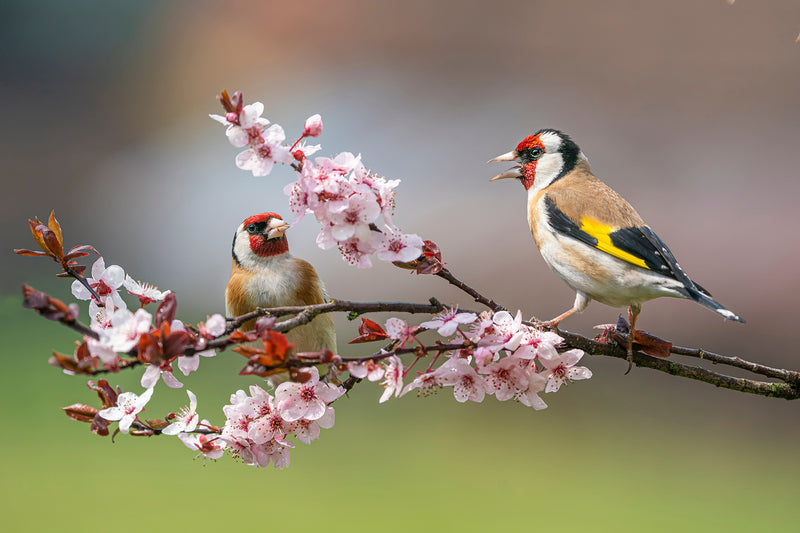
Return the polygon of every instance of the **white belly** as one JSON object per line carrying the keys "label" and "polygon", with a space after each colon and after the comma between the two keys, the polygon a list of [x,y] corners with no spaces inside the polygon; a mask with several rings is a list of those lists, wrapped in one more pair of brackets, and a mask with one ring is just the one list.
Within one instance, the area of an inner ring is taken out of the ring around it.
{"label": "white belly", "polygon": [[542,257],[550,268],[574,290],[583,292],[592,299],[614,307],[622,307],[634,304],[639,304],[652,299],[665,296],[685,298],[677,289],[681,284],[672,278],[635,266],[572,238],[545,230],[539,230],[537,237]]}

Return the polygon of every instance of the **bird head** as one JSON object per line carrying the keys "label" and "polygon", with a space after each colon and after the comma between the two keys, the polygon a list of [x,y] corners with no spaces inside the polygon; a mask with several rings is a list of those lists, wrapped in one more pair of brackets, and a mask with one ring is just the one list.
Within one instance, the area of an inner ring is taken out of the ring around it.
{"label": "bird head", "polygon": [[278,214],[269,212],[254,215],[246,219],[237,229],[233,240],[232,253],[234,259],[238,264],[246,265],[256,263],[265,258],[270,258],[288,252],[288,243],[284,233],[290,226]]}
{"label": "bird head", "polygon": [[518,165],[494,177],[490,181],[509,178],[515,178],[520,180],[526,190],[541,190],[573,169],[578,161],[585,158],[580,149],[566,134],[554,129],[543,129],[524,138],[512,151],[494,158],[488,162],[505,161],[516,161]]}

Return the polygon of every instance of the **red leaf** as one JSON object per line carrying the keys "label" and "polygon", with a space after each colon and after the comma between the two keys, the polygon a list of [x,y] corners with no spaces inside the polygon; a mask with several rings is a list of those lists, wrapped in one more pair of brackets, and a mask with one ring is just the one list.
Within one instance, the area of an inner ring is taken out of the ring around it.
{"label": "red leaf", "polygon": [[77,421],[91,423],[95,416],[99,411],[97,408],[83,404],[74,404],[61,408],[69,418]]}
{"label": "red leaf", "polygon": [[175,317],[177,306],[176,297],[174,292],[169,292],[157,309],[154,322],[156,325],[160,325],[164,322],[171,324]]}
{"label": "red leaf", "polygon": [[25,249],[14,249],[15,253],[21,256],[49,256],[49,254],[45,252],[41,251],[33,251]]}
{"label": "red leaf", "polygon": [[348,342],[348,344],[371,342],[388,338],[388,336],[383,328],[375,322],[367,318],[361,317],[361,323],[359,327],[359,336]]}

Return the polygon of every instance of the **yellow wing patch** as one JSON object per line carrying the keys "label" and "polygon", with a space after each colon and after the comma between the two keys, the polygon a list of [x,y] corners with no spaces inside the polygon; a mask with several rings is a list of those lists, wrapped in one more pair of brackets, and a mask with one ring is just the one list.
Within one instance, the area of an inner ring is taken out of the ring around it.
{"label": "yellow wing patch", "polygon": [[597,239],[597,243],[595,247],[611,255],[637,266],[647,269],[649,269],[644,260],[617,247],[612,243],[610,235],[615,229],[596,220],[582,216],[580,230],[588,234]]}

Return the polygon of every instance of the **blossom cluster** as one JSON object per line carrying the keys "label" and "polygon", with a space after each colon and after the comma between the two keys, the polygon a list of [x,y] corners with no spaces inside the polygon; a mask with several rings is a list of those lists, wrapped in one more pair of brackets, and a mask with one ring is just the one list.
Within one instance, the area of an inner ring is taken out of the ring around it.
{"label": "blossom cluster", "polygon": [[291,145],[285,144],[286,136],[282,127],[262,117],[264,106],[260,101],[244,106],[239,92],[230,99],[224,92],[221,100],[227,112],[225,116],[209,115],[213,119],[226,125],[226,134],[231,144],[244,150],[236,156],[236,165],[241,169],[251,171],[255,177],[269,175],[276,163],[292,165],[297,175],[297,180],[283,188],[289,199],[289,207],[294,216],[293,224],[299,222],[305,214],[312,213],[322,227],[316,242],[323,249],[338,247],[347,262],[362,268],[372,267],[372,254],[384,261],[407,263],[419,258],[422,253],[424,241],[417,235],[402,233],[392,220],[395,189],[401,180],[389,180],[367,170],[359,156],[345,151],[333,157],[316,157],[313,161],[309,158],[320,149],[320,145],[306,145],[304,139],[320,135],[323,127],[321,116],[315,115],[306,120],[302,135]]}
{"label": "blossom cluster", "polygon": [[230,450],[246,464],[265,468],[270,462],[278,469],[288,466],[290,458],[289,451],[295,445],[286,438],[292,436],[301,443],[309,444],[320,436],[320,428],[328,429],[334,425],[335,415],[331,403],[344,394],[345,390],[339,386],[320,381],[317,368],[311,367],[301,370],[309,377],[304,383],[284,382],[276,388],[274,397],[257,385],[250,386],[250,396],[241,389],[231,396],[229,405],[222,407],[227,418],[220,437],[228,445]]}
{"label": "blossom cluster", "polygon": [[464,348],[448,351],[442,364],[434,369],[434,362],[405,386],[403,382],[410,369],[404,370],[400,358],[393,355],[386,358],[383,365],[376,364],[374,360],[349,362],[347,366],[352,376],[373,381],[381,381],[385,389],[379,401],[384,402],[393,396],[399,397],[415,389],[423,396],[452,385],[455,399],[460,402],[482,402],[486,395],[493,395],[500,401],[514,399],[525,405],[538,410],[548,407],[538,394],[555,392],[565,383],[590,378],[592,374],[588,368],[576,365],[583,355],[582,350],[572,349],[559,353],[557,348],[564,340],[555,333],[535,328],[522,323],[521,311],[514,316],[507,312],[461,313],[456,308],[444,310],[432,320],[413,327],[397,317],[386,321],[385,334],[400,346],[416,341],[420,331],[433,328],[443,337],[451,337],[449,344],[462,344]]}
{"label": "blossom cluster", "polygon": [[[184,386],[173,374],[173,363],[177,361],[178,367],[185,376],[198,369],[200,356],[213,357],[216,351],[203,349],[206,342],[223,334],[226,326],[225,318],[219,314],[212,315],[200,328],[200,335],[193,335],[182,322],[174,318],[174,304],[171,312],[159,316],[154,324],[154,316],[144,308],[149,304],[170,299],[174,302],[174,294],[170,291],[161,291],[149,284],[136,281],[118,265],[107,266],[102,255],[92,264],[90,276],[85,278],[85,284],[76,279],[71,288],[74,297],[80,300],[89,300],[90,329],[98,335],[97,339],[87,335],[84,339],[89,355],[99,361],[104,369],[119,369],[120,354],[137,350],[141,361],[146,363],[140,384],[147,389],[152,388],[160,378],[172,389]],[[123,287],[140,302],[140,307],[134,312],[129,309],[119,290]],[[185,355],[182,349],[194,339],[197,352],[191,355]]]}

